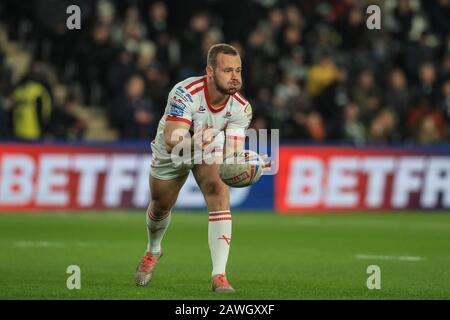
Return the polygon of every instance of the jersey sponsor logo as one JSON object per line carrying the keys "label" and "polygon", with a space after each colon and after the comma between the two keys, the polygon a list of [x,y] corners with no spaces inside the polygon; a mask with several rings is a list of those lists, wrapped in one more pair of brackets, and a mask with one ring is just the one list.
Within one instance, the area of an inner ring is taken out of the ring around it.
{"label": "jersey sponsor logo", "polygon": [[230,111],[227,111],[225,115],[224,114],[224,118],[230,118],[232,115]]}
{"label": "jersey sponsor logo", "polygon": [[175,96],[172,98],[177,98],[182,101],[185,102],[189,102],[189,99],[188,101],[187,97],[184,96],[178,92],[175,92]]}
{"label": "jersey sponsor logo", "polygon": [[175,94],[176,98],[177,97],[183,101],[187,103],[193,103],[193,101],[192,96],[188,93],[184,95],[178,91],[176,91]]}
{"label": "jersey sponsor logo", "polygon": [[202,106],[201,105],[198,111],[198,112],[203,113],[206,111],[206,108]]}
{"label": "jersey sponsor logo", "polygon": [[191,95],[183,88],[184,87],[178,86],[176,91],[175,94],[179,96],[184,100],[187,102],[188,101],[192,103],[193,103],[193,99]]}
{"label": "jersey sponsor logo", "polygon": [[182,99],[175,97],[177,96],[173,96],[171,100],[177,103],[178,104],[183,105],[185,108],[185,105],[183,101],[184,100],[180,100]]}
{"label": "jersey sponsor logo", "polygon": [[184,115],[185,105],[181,103],[178,101],[172,99],[170,102],[170,110],[169,114],[170,116],[181,117]]}

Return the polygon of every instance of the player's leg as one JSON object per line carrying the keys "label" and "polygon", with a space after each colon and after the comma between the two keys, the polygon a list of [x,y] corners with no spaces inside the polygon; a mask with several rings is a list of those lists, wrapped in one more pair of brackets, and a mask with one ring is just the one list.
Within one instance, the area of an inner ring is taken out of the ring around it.
{"label": "player's leg", "polygon": [[222,181],[219,176],[219,165],[215,164],[210,165],[204,164],[194,166],[193,171],[194,176],[203,194],[209,213],[208,239],[213,267],[212,273],[213,285],[213,290],[217,292],[230,292],[234,291],[228,282],[225,275],[226,266],[228,258],[231,241],[232,221],[229,200],[229,188]]}
{"label": "player's leg", "polygon": [[161,250],[161,241],[170,223],[171,217],[171,208],[174,206],[181,188],[187,179],[187,175],[170,180],[160,180],[150,175],[150,181],[151,201],[148,207],[146,219],[148,228],[148,243],[147,252],[154,254],[158,254]]}
{"label": "player's leg", "polygon": [[171,217],[171,210],[177,199],[180,190],[187,178],[187,174],[180,177],[168,180],[163,180],[150,176],[150,181],[151,201],[147,210],[146,218],[148,237],[148,244],[147,249],[137,268],[135,276],[136,284],[142,286],[146,285],[151,281],[156,264],[162,255],[161,242],[170,223]]}

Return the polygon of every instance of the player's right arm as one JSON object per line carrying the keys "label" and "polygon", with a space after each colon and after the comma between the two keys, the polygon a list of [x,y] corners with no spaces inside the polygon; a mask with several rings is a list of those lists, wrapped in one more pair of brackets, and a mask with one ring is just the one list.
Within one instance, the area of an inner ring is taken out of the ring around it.
{"label": "player's right arm", "polygon": [[166,125],[164,131],[164,136],[166,151],[169,153],[171,153],[174,147],[180,143],[186,143],[191,144],[189,131],[190,125],[186,123],[180,121],[166,120]]}
{"label": "player's right arm", "polygon": [[190,148],[192,151],[195,143],[199,145],[202,150],[214,139],[213,132],[209,127],[203,127],[195,128],[195,133],[191,135],[190,129],[193,124],[192,115],[194,108],[192,98],[188,96],[189,94],[181,87],[176,87],[169,92],[168,105],[169,110],[166,119],[164,133],[164,138],[166,151],[170,153],[178,144],[179,149]]}
{"label": "player's right arm", "polygon": [[180,86],[175,86],[169,93],[166,110],[168,109],[165,120],[164,137],[166,151],[170,153],[176,145],[189,138],[189,130],[192,124],[192,117],[193,103],[192,98],[188,96],[189,94]]}
{"label": "player's right arm", "polygon": [[209,126],[197,129],[193,135],[191,135],[190,126],[183,123],[172,122],[168,122],[164,131],[165,143],[167,152],[171,153],[174,147],[178,145],[180,150],[186,147],[194,151],[194,144],[197,144],[202,151],[214,140],[215,136],[215,131]]}

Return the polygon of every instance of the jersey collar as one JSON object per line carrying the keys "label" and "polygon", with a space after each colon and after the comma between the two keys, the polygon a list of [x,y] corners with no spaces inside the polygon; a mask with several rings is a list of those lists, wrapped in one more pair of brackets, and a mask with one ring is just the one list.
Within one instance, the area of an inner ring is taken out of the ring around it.
{"label": "jersey collar", "polygon": [[207,79],[205,79],[205,89],[204,91],[207,104],[208,107],[211,112],[216,113],[222,111],[225,107],[229,101],[230,97],[230,95],[229,94],[228,98],[225,103],[220,106],[219,108],[215,109],[212,106],[210,102],[210,98],[208,88]]}

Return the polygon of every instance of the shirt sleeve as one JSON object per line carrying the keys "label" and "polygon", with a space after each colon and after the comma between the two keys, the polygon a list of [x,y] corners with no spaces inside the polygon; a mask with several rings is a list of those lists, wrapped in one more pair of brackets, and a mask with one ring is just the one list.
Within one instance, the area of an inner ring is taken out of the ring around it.
{"label": "shirt sleeve", "polygon": [[179,121],[187,123],[192,125],[192,114],[194,109],[193,107],[194,101],[192,95],[187,92],[182,86],[176,86],[170,91],[166,108],[166,121]]}
{"label": "shirt sleeve", "polygon": [[231,118],[227,126],[226,135],[227,139],[236,139],[240,140],[245,139],[245,132],[248,128],[250,124],[252,117],[252,106],[248,103],[245,107],[241,107],[234,117]]}

